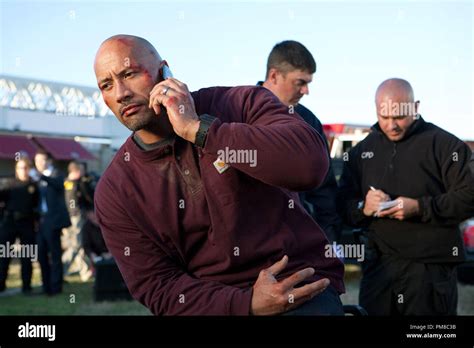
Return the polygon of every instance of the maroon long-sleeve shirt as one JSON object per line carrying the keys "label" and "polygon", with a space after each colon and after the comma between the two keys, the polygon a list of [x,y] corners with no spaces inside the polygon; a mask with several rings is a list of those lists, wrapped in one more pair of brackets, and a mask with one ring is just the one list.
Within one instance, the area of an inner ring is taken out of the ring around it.
{"label": "maroon long-sleeve shirt", "polygon": [[[289,256],[289,265],[276,279],[284,278],[306,267],[313,267],[317,270],[311,281],[326,277],[339,292],[343,292],[343,266],[338,258],[324,258],[326,238],[321,229],[304,210],[293,190],[303,190],[316,187],[324,179],[328,166],[325,145],[318,134],[298,116],[289,114],[287,108],[279,102],[273,94],[264,88],[252,87],[221,87],[202,89],[192,94],[198,115],[205,113],[217,117],[212,123],[203,149],[176,136],[172,142],[153,150],[143,151],[130,137],[120,149],[100,180],[96,192],[96,212],[106,242],[117,262],[132,295],[155,314],[176,315],[250,315],[252,288],[260,272],[282,258],[285,254]],[[214,165],[219,153],[226,149],[231,150],[257,150],[257,163],[228,163],[229,167],[220,174]]]}

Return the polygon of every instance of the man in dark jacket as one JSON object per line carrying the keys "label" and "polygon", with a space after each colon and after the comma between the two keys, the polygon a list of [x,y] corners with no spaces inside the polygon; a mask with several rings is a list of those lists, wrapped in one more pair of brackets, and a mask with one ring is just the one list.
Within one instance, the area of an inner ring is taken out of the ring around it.
{"label": "man in dark jacket", "polygon": [[71,161],[68,166],[68,176],[64,182],[65,198],[71,222],[71,226],[63,231],[63,234],[61,239],[63,251],[62,259],[64,270],[64,274],[67,275],[78,273],[82,281],[87,281],[91,275],[89,263],[87,259],[82,245],[83,237],[81,231],[87,219],[87,215],[89,211],[93,210],[93,182],[90,176],[86,174],[84,164],[76,161]]}
{"label": "man in dark jacket", "polygon": [[[327,141],[320,121],[313,113],[299,102],[303,96],[309,94],[309,87],[316,69],[316,63],[312,55],[306,47],[299,42],[288,40],[274,46],[268,58],[266,76],[265,81],[257,83],[272,91],[278,97],[280,101],[288,107],[290,113],[296,113],[300,116],[318,132],[327,146]],[[322,228],[330,242],[338,241],[341,233],[341,220],[337,212],[336,206],[337,184],[330,159],[329,168],[323,183],[319,186],[299,193],[300,200],[307,211]]]}
{"label": "man in dark jacket", "polygon": [[376,103],[378,123],[372,127],[372,133],[350,151],[340,182],[341,196],[348,223],[367,228],[366,258],[363,264],[363,277],[360,290],[360,303],[371,315],[452,315],[456,313],[457,289],[455,266],[464,260],[464,251],[458,225],[463,220],[474,216],[474,178],[468,165],[472,153],[466,144],[454,136],[433,124],[425,122],[417,112],[419,103],[415,101],[412,88],[407,81],[400,79],[388,79],[380,85],[376,94]]}
{"label": "man in dark jacket", "polygon": [[[15,165],[15,177],[4,183],[0,189],[0,203],[5,203],[5,211],[3,219],[0,215],[0,245],[14,245],[17,236],[20,240],[21,247],[32,250],[36,249],[35,234],[35,226],[37,222],[37,212],[39,197],[37,185],[30,178],[29,173],[32,165],[30,160],[27,157],[18,159]],[[30,294],[32,290],[31,286],[32,270],[32,261],[36,261],[37,255],[30,254],[21,256],[22,293],[26,294]],[[5,290],[7,275],[11,257],[0,257],[0,292]]]}
{"label": "man in dark jacket", "polygon": [[117,262],[132,295],[155,314],[180,315],[268,315],[303,310],[305,314],[344,314],[338,294],[344,291],[342,279],[344,265],[336,258],[324,258],[327,241],[321,229],[302,208],[294,191],[307,189],[318,185],[325,177],[328,166],[325,144],[313,129],[298,117],[291,115],[272,93],[262,87],[219,87],[202,89],[191,94],[184,83],[172,78],[164,79],[168,67],[151,44],[142,38],[119,34],[107,40],[99,47],[94,66],[99,88],[106,103],[121,123],[134,132],[120,149],[98,183],[95,199],[97,217],[107,245]]}
{"label": "man in dark jacket", "polygon": [[61,258],[62,254],[60,236],[61,238],[62,229],[71,225],[65,202],[64,189],[64,177],[53,167],[50,155],[46,151],[39,150],[36,154],[34,160],[37,171],[37,177],[40,195],[40,221],[38,235],[38,256],[42,274],[43,290],[46,295],[54,295],[62,292],[63,274],[63,270]]}

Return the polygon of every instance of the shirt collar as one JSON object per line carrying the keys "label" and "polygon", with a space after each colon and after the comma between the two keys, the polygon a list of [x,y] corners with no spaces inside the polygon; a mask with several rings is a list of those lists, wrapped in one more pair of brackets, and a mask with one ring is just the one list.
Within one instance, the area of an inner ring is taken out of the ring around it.
{"label": "shirt collar", "polygon": [[133,133],[132,136],[133,140],[138,146],[141,150],[146,151],[150,151],[166,145],[171,144],[174,137],[174,135],[168,138],[162,139],[156,142],[151,144],[147,144],[143,142],[141,138],[135,133]]}
{"label": "shirt collar", "polygon": [[[130,156],[130,161],[135,157],[143,161],[149,162],[162,159],[167,157],[171,154],[173,154],[173,151],[176,140],[176,136],[174,136],[169,140],[167,144],[163,144],[163,146],[159,146],[153,149],[148,150],[144,150],[136,143],[132,133],[126,141],[124,149],[125,153],[123,155],[126,160],[127,156]],[[128,154],[126,152],[130,152]]]}

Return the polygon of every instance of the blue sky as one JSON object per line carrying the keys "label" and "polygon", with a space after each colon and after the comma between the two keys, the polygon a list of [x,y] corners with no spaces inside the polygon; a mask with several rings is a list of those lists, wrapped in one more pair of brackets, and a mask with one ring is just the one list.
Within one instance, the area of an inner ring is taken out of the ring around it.
{"label": "blue sky", "polygon": [[274,44],[285,39],[299,40],[312,52],[317,62],[318,69],[310,86],[310,95],[303,98],[301,102],[308,107],[325,123],[346,123],[371,124],[375,122],[374,93],[380,82],[391,77],[402,77],[411,82],[417,99],[421,100],[420,112],[426,120],[433,122],[463,139],[474,139],[473,92],[474,69],[473,50],[473,27],[474,7],[472,1],[248,1],[150,1],[144,2],[116,1],[35,1],[0,1],[1,29],[0,54],[0,73],[91,86],[95,86],[95,78],[92,67],[93,59],[98,46],[106,38],[119,32],[143,36],[155,45],[163,58],[167,59],[176,78],[186,82],[192,90],[213,85],[248,85],[264,78],[266,59]]}

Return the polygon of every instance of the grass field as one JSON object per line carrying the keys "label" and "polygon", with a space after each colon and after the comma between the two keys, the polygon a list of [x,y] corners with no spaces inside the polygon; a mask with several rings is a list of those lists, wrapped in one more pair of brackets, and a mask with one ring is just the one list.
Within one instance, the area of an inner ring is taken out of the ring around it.
{"label": "grass field", "polygon": [[[78,276],[66,278],[67,282],[64,286],[64,290],[62,294],[52,297],[40,295],[36,296],[25,296],[20,292],[21,287],[20,270],[19,264],[13,263],[10,268],[10,274],[7,283],[8,290],[0,295],[0,315],[151,315],[147,309],[135,301],[94,302],[93,297],[93,281],[81,282]],[[346,265],[345,281],[347,293],[341,296],[342,302],[346,304],[358,304],[358,291],[360,276],[360,270],[358,266],[352,265]],[[459,292],[458,315],[474,315],[474,286],[459,284]],[[40,270],[35,263],[33,275],[33,285],[36,293],[40,291]]]}
{"label": "grass field", "polygon": [[[0,315],[150,315],[150,311],[136,301],[131,301],[95,302],[93,299],[93,281],[81,282],[78,276],[66,277],[67,282],[64,286],[63,293],[52,297],[41,295],[25,296],[20,292],[21,287],[20,268],[19,264],[12,264],[10,267],[9,277],[7,281],[8,290],[4,293],[0,295]],[[33,281],[34,292],[39,293],[41,290],[40,271],[38,265],[34,264]]]}

